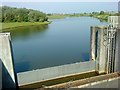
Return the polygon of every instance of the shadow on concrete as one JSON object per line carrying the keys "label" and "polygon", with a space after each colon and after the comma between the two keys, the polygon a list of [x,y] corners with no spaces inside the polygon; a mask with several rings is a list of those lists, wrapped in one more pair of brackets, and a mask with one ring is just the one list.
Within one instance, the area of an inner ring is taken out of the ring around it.
{"label": "shadow on concrete", "polygon": [[2,89],[2,61],[0,59],[0,90]]}
{"label": "shadow on concrete", "polygon": [[118,45],[116,49],[117,49],[117,54],[116,52],[117,56],[116,54],[117,58],[116,56],[117,64],[117,69],[119,70],[117,70],[120,74],[120,29],[116,32],[118,33],[117,36],[117,45]]}
{"label": "shadow on concrete", "polygon": [[1,59],[0,58],[0,62],[2,66],[2,72],[1,70],[2,75],[1,73],[2,77],[2,89],[4,90],[9,89],[14,90],[12,89],[16,89],[16,85],[12,79],[9,73],[3,63]]}

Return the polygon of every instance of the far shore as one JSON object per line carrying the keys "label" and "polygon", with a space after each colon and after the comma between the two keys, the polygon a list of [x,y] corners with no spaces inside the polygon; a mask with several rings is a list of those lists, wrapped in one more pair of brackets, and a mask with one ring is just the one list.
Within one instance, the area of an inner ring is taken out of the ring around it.
{"label": "far shore", "polygon": [[[53,21],[47,21],[43,22],[6,22],[0,23],[0,27],[2,23],[2,28],[1,26],[0,31],[6,31],[6,29],[18,28],[19,27],[31,26],[42,25],[49,24]],[[96,16],[88,16],[90,15],[77,16],[63,15],[52,15],[47,18],[52,19],[60,19],[68,17],[81,17],[85,16],[92,17],[96,18],[102,21],[106,21],[107,20],[103,19],[103,17],[98,16],[100,17]],[[104,16],[103,14],[102,16]]]}
{"label": "far shore", "polygon": [[101,21],[106,21],[107,23],[107,19],[109,15],[96,15],[92,14],[94,15],[89,14],[85,14],[79,15],[81,14],[75,15],[69,14],[65,15],[67,14],[64,15],[58,14],[56,15],[46,16],[50,19],[60,19],[68,17],[91,17],[99,19]]}
{"label": "far shore", "polygon": [[0,24],[2,24],[2,28],[0,28],[0,31],[5,31],[6,29],[10,29],[20,27],[30,26],[34,26],[38,25],[36,26],[41,25],[50,24],[51,22],[52,21],[48,21],[44,22],[10,22],[6,23],[8,22],[3,23],[5,22],[1,23]]}

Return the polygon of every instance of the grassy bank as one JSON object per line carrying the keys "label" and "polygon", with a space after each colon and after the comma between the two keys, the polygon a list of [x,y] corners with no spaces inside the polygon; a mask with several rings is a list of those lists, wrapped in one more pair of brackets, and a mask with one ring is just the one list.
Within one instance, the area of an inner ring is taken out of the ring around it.
{"label": "grassy bank", "polygon": [[58,14],[55,14],[47,16],[49,19],[59,19],[67,17],[67,15]]}
{"label": "grassy bank", "polygon": [[84,17],[84,16],[97,18],[98,19],[101,21],[106,21],[107,22],[108,17],[111,16],[119,16],[120,14],[120,13],[113,13],[101,11],[102,12],[98,12],[86,13],[81,13],[67,14],[51,14],[47,16],[49,19],[59,19],[69,17]]}
{"label": "grassy bank", "polygon": [[80,15],[72,14],[54,14],[46,16],[50,19],[60,19],[68,17],[80,17]]}
{"label": "grassy bank", "polygon": [[59,14],[57,15],[46,16],[50,19],[59,19],[69,17],[84,17],[84,16],[97,18],[98,19],[102,21],[107,21],[107,19],[109,15],[99,15],[85,14],[78,14],[72,15],[74,14],[64,15]]}
{"label": "grassy bank", "polygon": [[12,22],[8,23],[2,23],[2,28],[0,30],[2,30],[14,28],[19,27],[30,26],[41,25],[46,24],[50,24],[52,22]]}
{"label": "grassy bank", "polygon": [[107,22],[108,21],[108,17],[111,16],[107,14],[101,15],[97,14],[97,15],[92,14],[94,15],[90,15],[88,16],[93,17],[99,19],[101,21],[106,21]]}

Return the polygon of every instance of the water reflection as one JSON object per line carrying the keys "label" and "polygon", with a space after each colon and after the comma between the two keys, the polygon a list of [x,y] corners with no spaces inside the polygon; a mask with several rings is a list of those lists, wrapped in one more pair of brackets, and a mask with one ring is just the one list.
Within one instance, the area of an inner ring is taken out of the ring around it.
{"label": "water reflection", "polygon": [[79,17],[81,18],[76,17],[78,18],[73,18],[55,19],[51,24],[47,25],[33,26],[27,27],[15,28],[12,30],[7,30],[11,32],[12,42],[13,50],[15,65],[16,72],[22,72],[35,69],[38,69],[50,67],[67,64],[79,62],[83,61],[87,61],[89,60],[90,44],[90,26],[95,25],[105,25],[106,23],[101,22],[97,19],[96,19],[89,17]]}
{"label": "water reflection", "polygon": [[84,60],[89,61],[89,53],[87,51],[86,53],[82,53],[81,55],[83,62]]}
{"label": "water reflection", "polygon": [[17,38],[24,39],[25,39],[35,35],[39,33],[43,34],[44,32],[45,34],[46,29],[47,31],[48,25],[41,25],[37,26],[31,26],[27,27],[29,26],[16,28],[8,29],[4,32],[10,32],[11,34],[12,41],[19,39]]}

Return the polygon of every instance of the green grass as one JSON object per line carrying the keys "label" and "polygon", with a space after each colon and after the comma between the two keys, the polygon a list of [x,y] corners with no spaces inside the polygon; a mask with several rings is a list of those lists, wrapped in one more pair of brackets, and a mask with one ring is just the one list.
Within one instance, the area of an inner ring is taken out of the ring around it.
{"label": "green grass", "polygon": [[[9,23],[2,23],[2,28],[3,32],[5,29],[9,29],[19,27],[29,26],[33,26],[37,25],[48,24],[52,22],[11,22]],[[1,23],[0,22],[0,24],[1,24]]]}
{"label": "green grass", "polygon": [[102,21],[107,21],[107,20],[109,16],[110,15],[93,15],[92,17],[96,18]]}
{"label": "green grass", "polygon": [[82,14],[79,13],[77,14],[56,14],[48,15],[47,17],[50,19],[59,19],[69,17],[83,17],[81,16],[93,17],[99,19],[101,21],[106,21],[107,22],[108,17],[112,15],[113,16],[119,15],[119,13],[117,14],[118,13],[114,14],[111,14],[107,13],[103,14],[97,13],[98,14],[86,13],[80,13]]}
{"label": "green grass", "polygon": [[50,19],[59,19],[69,17],[78,17],[87,16],[96,18],[100,20],[101,21],[107,21],[107,19],[109,15],[102,15],[96,14],[98,15],[85,14],[74,14],[76,15],[70,14],[64,14],[66,15],[62,14],[64,15],[60,14],[52,14],[54,15],[46,16]]}
{"label": "green grass", "polygon": [[48,16],[46,16],[50,19],[59,19],[67,17],[66,15],[60,15],[62,14],[56,15],[57,14]]}
{"label": "green grass", "polygon": [[67,14],[52,14],[54,15],[46,16],[50,19],[60,19],[68,17],[80,17],[80,15]]}

